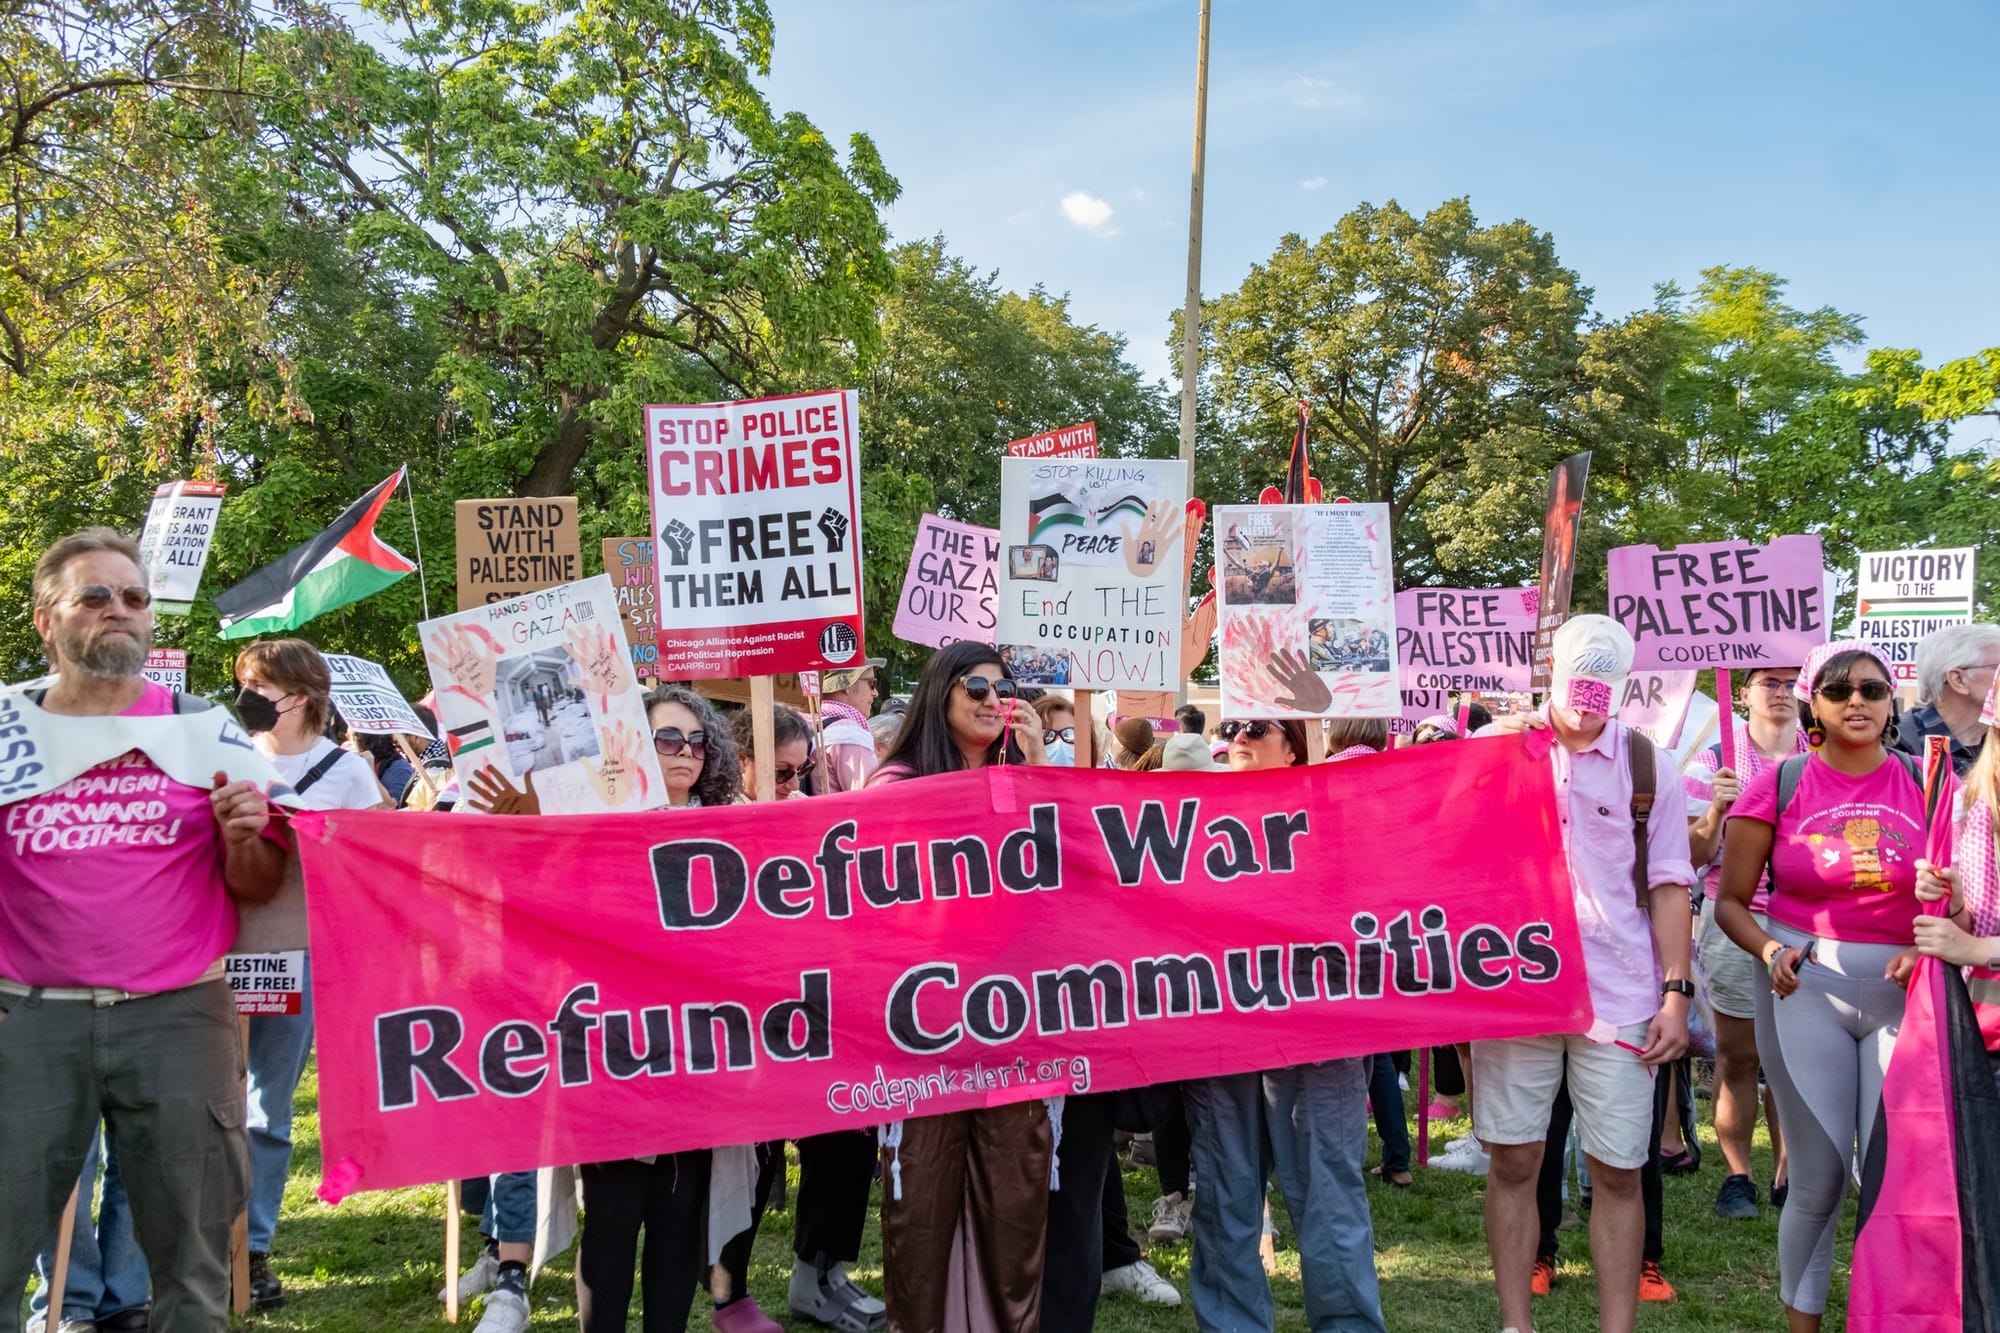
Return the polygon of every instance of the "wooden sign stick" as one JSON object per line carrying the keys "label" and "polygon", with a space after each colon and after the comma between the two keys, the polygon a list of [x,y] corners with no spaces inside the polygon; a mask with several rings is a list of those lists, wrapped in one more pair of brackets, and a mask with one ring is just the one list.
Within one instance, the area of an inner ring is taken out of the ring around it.
{"label": "wooden sign stick", "polygon": [[458,1323],[460,1301],[458,1300],[462,1182],[455,1178],[447,1183],[445,1231],[445,1281],[444,1288],[445,1318],[448,1323]]}
{"label": "wooden sign stick", "polygon": [[749,677],[754,755],[754,781],[755,799],[761,803],[775,800],[774,714],[775,700],[773,677],[767,675]]}
{"label": "wooden sign stick", "polygon": [[81,1190],[80,1179],[72,1188],[61,1218],[49,1279],[49,1295],[46,1318],[48,1326],[53,1327],[64,1322],[61,1314],[73,1237],[73,1230],[77,1215]]}

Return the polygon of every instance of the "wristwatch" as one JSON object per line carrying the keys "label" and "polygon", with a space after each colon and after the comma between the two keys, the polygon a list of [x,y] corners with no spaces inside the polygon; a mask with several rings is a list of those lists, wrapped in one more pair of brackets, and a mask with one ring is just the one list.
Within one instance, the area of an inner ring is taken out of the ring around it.
{"label": "wristwatch", "polygon": [[1659,990],[1663,997],[1670,993],[1678,993],[1691,999],[1695,993],[1694,987],[1690,981],[1682,979],[1673,979],[1664,982]]}

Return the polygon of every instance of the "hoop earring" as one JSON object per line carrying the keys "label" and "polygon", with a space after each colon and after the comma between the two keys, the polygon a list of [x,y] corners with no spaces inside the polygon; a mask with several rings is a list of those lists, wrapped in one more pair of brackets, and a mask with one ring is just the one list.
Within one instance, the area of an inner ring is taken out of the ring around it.
{"label": "hoop earring", "polygon": [[1899,737],[1898,720],[1892,716],[1885,728],[1880,742],[1886,747],[1892,747],[1897,744]]}
{"label": "hoop earring", "polygon": [[1822,748],[1826,740],[1826,731],[1816,721],[1806,729],[1806,735],[1809,747],[1815,751]]}

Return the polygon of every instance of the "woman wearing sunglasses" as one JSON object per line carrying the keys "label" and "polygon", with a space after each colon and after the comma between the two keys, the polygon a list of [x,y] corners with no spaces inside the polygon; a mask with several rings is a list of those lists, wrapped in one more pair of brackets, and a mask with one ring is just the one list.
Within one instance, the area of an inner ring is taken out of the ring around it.
{"label": "woman wearing sunglasses", "polygon": [[[897,1333],[934,1333],[970,1329],[1003,1333],[1033,1333],[1038,1328],[1053,1135],[1048,1106],[1034,1101],[909,1119],[886,1129],[893,1164],[881,1211],[888,1322]],[[937,651],[918,679],[896,747],[870,780],[869,787],[1005,763],[1046,763],[1042,727],[1034,709],[1016,697],[1014,683],[991,646],[961,641]]]}
{"label": "woman wearing sunglasses", "polygon": [[[1757,1050],[1785,1128],[1790,1188],[1779,1231],[1780,1291],[1793,1332],[1819,1330],[1827,1295],[1835,1233],[1854,1161],[1865,1156],[1903,1009],[1918,911],[1916,864],[1924,845],[1923,793],[1913,762],[1888,748],[1896,723],[1890,665],[1879,650],[1848,640],[1812,651],[1797,683],[1811,753],[1787,759],[1756,777],[1728,812],[1716,921],[1728,937],[1763,963],[1771,982],[1757,993]],[[1768,866],[1770,883],[1765,926],[1752,914],[1752,900]]]}
{"label": "woman wearing sunglasses", "polygon": [[[1190,1274],[1197,1323],[1204,1329],[1271,1329],[1274,1311],[1268,1278],[1259,1253],[1267,1217],[1267,1182],[1275,1169],[1296,1232],[1308,1326],[1317,1329],[1385,1331],[1375,1266],[1371,1214],[1363,1172],[1368,1140],[1368,1061],[1346,1058],[1265,1071],[1189,1081],[1183,1085],[1193,1141],[1195,1246]],[[1230,771],[1245,774],[1307,764],[1307,725],[1296,719],[1243,721],[1231,719],[1220,727]],[[1378,737],[1342,731],[1340,759],[1354,757]]]}
{"label": "woman wearing sunglasses", "polygon": [[[748,1297],[742,1270],[749,1250],[742,1235],[754,1204],[757,1160],[749,1147],[727,1147],[581,1165],[584,1221],[575,1269],[579,1311],[583,1333],[623,1333],[637,1268],[641,1268],[643,1328],[649,1333],[676,1333],[686,1327],[695,1289],[704,1285],[717,1300],[712,1323],[722,1333],[778,1333],[781,1328]],[[646,695],[648,720],[671,811],[742,802],[740,755],[725,723],[710,703],[686,688],[665,685]]]}

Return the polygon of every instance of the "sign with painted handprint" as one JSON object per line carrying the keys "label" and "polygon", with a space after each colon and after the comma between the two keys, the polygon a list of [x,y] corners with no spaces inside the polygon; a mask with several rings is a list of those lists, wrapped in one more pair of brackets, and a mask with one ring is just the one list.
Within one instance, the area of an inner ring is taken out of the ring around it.
{"label": "sign with painted handprint", "polygon": [[1225,718],[1398,717],[1401,710],[1389,511],[1384,504],[1341,504],[1220,506],[1216,522],[1217,580],[1221,591],[1219,665]]}
{"label": "sign with painted handprint", "polygon": [[644,418],[655,558],[658,677],[677,680],[727,678],[845,667],[864,661],[858,456],[858,395],[850,389],[711,404],[646,407]]}
{"label": "sign with painted handprint", "polygon": [[471,792],[498,788],[517,794],[519,802],[494,808],[537,808],[546,813],[584,813],[652,808],[666,803],[666,792],[648,734],[646,713],[622,630],[616,591],[608,577],[601,575],[422,622],[419,630],[436,693],[441,730],[461,781]]}
{"label": "sign with painted handprint", "polygon": [[1189,533],[1187,464],[1176,460],[1089,460],[1008,458],[1002,461],[998,624],[996,634],[1002,658],[1017,681],[1084,689],[1169,690],[1179,684],[1186,603],[1186,561],[1180,548]]}

